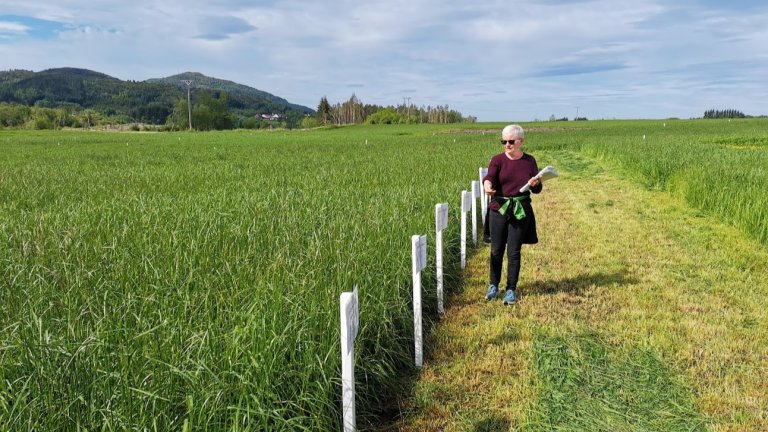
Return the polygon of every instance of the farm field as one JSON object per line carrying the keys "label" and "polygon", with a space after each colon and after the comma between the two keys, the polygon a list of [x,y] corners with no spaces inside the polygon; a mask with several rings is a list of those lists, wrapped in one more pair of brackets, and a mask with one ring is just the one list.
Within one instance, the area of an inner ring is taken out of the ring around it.
{"label": "farm field", "polygon": [[[0,310],[0,430],[104,429],[109,430],[340,430],[338,297],[341,292],[360,286],[361,326],[357,344],[358,425],[374,429],[396,400],[409,400],[405,420],[432,427],[418,412],[430,413],[439,396],[425,391],[432,373],[429,358],[411,396],[406,390],[413,384],[410,249],[411,234],[428,234],[430,260],[434,259],[434,203],[449,202],[452,212],[446,234],[448,277],[457,294],[443,324],[434,327],[432,358],[440,361],[441,334],[464,308],[489,319],[506,357],[542,366],[540,376],[527,367],[517,368],[530,385],[519,388],[527,403],[552,392],[545,378],[573,377],[573,370],[593,367],[583,348],[607,351],[598,360],[641,352],[648,364],[665,367],[641,369],[670,384],[653,391],[669,402],[673,416],[723,430],[758,430],[766,426],[767,319],[765,249],[768,244],[768,203],[760,198],[768,186],[768,120],[585,122],[527,124],[526,148],[543,164],[555,164],[565,173],[542,198],[542,245],[524,252],[524,274],[533,266],[557,288],[553,304],[542,290],[511,313],[477,304],[473,286],[482,286],[487,249],[479,248],[466,275],[457,272],[459,194],[497,151],[499,124],[349,127],[328,130],[175,134],[0,131],[0,276],[3,306]],[[478,430],[548,424],[545,415],[530,406],[528,418],[506,413],[474,423]],[[434,320],[434,274],[424,273],[424,304]],[[444,351],[476,359],[486,351],[485,339],[474,336],[475,351]],[[597,259],[594,273],[585,272],[584,259]],[[471,423],[449,419],[456,431]],[[594,305],[582,297],[606,299]],[[539,300],[551,306],[529,308]],[[627,396],[609,392],[608,399]],[[557,359],[572,359],[565,367]]]}

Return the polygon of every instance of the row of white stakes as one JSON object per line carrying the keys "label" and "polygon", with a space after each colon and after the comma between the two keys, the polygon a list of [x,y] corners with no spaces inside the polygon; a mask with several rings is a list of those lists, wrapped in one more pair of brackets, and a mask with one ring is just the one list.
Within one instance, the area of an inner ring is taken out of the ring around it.
{"label": "row of white stakes", "polygon": [[[345,292],[340,295],[342,386],[343,429],[346,432],[356,432],[354,361],[354,344],[359,328],[359,299],[357,285],[352,292]],[[420,369],[423,365],[422,313],[421,296],[421,271],[426,267],[427,257],[427,235],[413,235],[411,239],[412,251],[413,299],[415,352],[415,366]],[[484,221],[487,210],[488,199],[481,191],[482,181],[487,172],[487,168],[479,168],[479,181],[471,181],[471,191],[461,191],[461,231],[460,256],[462,269],[466,268],[467,220],[467,212],[471,212],[473,245],[477,246],[477,203],[479,198],[481,206],[481,216]],[[448,226],[448,203],[440,203],[435,205],[436,249],[436,267],[438,312],[442,317],[444,313],[443,298],[443,256],[442,231]]]}

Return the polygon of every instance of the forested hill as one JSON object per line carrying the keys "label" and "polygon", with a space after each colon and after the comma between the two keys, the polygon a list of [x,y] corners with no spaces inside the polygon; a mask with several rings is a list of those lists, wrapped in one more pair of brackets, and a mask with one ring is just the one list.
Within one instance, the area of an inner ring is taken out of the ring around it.
{"label": "forested hill", "polygon": [[196,97],[204,95],[225,100],[228,108],[233,112],[244,117],[262,114],[302,115],[315,112],[310,108],[293,104],[277,96],[243,85],[190,72],[169,77],[142,81],[125,81],[91,70],[72,68],[57,68],[36,72],[21,70],[0,71],[0,102],[17,103],[24,105],[53,108],[65,107],[75,111],[82,109],[92,109],[106,116],[122,116],[128,121],[162,124],[173,111],[175,103],[186,102],[187,93],[186,86],[181,80],[192,80],[192,97],[194,105]]}
{"label": "forested hill", "polygon": [[[200,88],[218,91],[226,92],[233,96],[240,96],[247,98],[261,99],[267,101],[272,105],[287,106],[292,109],[306,113],[312,113],[315,111],[304,106],[289,103],[287,100],[257,89],[230,81],[209,77],[197,72],[186,72],[179,74],[164,78],[148,79],[146,83],[162,83],[176,86],[182,85],[186,88],[184,84],[179,84],[184,80],[188,80],[192,81],[192,88]],[[280,110],[275,110],[270,113],[284,112]]]}

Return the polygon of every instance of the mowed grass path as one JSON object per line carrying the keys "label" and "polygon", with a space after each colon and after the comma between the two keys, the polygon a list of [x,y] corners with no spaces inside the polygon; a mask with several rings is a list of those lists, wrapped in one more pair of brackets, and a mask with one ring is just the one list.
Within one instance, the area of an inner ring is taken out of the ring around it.
{"label": "mowed grass path", "polygon": [[560,168],[562,177],[545,186],[545,192],[534,199],[541,244],[524,247],[520,287],[521,301],[513,307],[482,300],[487,285],[488,246],[480,247],[469,261],[462,289],[450,299],[446,315],[429,337],[427,359],[410,398],[404,405],[405,416],[393,428],[408,431],[602,430],[606,431],[661,430],[768,431],[768,252],[744,234],[694,210],[666,193],[646,190],[614,170],[567,152],[538,152],[534,155],[544,164],[550,163]]}

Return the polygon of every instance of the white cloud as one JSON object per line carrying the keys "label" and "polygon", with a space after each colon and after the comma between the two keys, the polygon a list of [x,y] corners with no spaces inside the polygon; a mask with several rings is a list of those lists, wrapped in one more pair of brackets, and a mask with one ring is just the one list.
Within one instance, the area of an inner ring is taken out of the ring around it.
{"label": "white cloud", "polygon": [[4,21],[0,21],[0,34],[4,33],[8,33],[20,35],[26,34],[29,29],[30,28],[20,23],[14,22]]}

